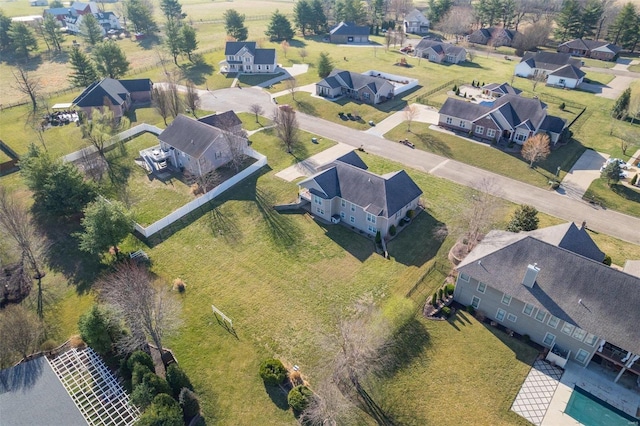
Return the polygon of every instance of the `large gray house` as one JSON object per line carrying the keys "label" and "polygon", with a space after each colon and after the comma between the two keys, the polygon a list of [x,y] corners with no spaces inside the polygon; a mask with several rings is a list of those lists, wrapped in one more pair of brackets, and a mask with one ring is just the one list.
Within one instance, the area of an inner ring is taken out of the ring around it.
{"label": "large gray house", "polygon": [[397,227],[408,211],[417,209],[422,192],[405,171],[392,172],[381,176],[368,171],[367,166],[353,151],[320,168],[323,170],[298,183],[299,189],[299,202],[308,201],[311,206],[311,212],[322,219],[336,223],[342,221],[356,229],[374,236],[379,230],[382,237],[386,236],[392,224]]}
{"label": "large gray house", "polygon": [[316,94],[323,97],[334,98],[343,95],[366,103],[377,104],[394,98],[394,86],[386,79],[380,77],[372,76],[344,70],[334,69],[326,78],[316,83]]}
{"label": "large gray house", "polygon": [[569,359],[585,366],[591,362],[612,364],[619,372],[615,381],[624,375],[631,375],[635,381],[640,371],[640,277],[611,267],[603,263],[605,255],[592,240],[584,228],[569,223],[529,232],[513,233],[505,231],[491,231],[458,266],[458,276],[453,299],[464,305],[470,305],[486,317],[522,335],[528,335],[533,341],[550,349],[553,358],[560,366]]}
{"label": "large gray house", "polygon": [[578,59],[574,58],[568,53],[538,52],[526,52],[523,57],[520,63],[516,65],[514,75],[521,77],[539,79],[546,82],[549,85],[565,88],[575,88],[581,84],[586,74],[580,69],[582,62]]}
{"label": "large gray house", "polygon": [[424,38],[415,46],[415,56],[418,57],[427,58],[430,62],[441,63],[448,63],[457,64],[466,60],[467,52],[464,48],[448,43],[438,41],[428,38]]}
{"label": "large gray house", "polygon": [[329,33],[329,42],[337,44],[364,43],[369,43],[369,38],[370,30],[369,26],[363,26],[357,25],[353,22],[341,22],[333,28]]}
{"label": "large gray house", "polygon": [[244,73],[275,73],[277,70],[277,58],[275,49],[272,48],[264,49],[256,47],[256,42],[240,42],[228,41],[225,46],[225,59],[219,62],[224,66],[224,71],[233,73],[237,72]]}

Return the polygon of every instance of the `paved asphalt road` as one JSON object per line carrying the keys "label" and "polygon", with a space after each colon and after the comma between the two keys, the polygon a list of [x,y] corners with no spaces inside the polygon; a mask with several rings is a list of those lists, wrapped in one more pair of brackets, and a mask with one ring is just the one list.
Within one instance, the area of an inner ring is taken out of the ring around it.
{"label": "paved asphalt road", "polygon": [[[578,223],[586,222],[589,229],[610,235],[629,242],[640,245],[640,218],[634,217],[592,205],[586,202],[540,188],[500,175],[420,150],[415,150],[380,137],[356,130],[319,118],[299,113],[298,118],[301,129],[332,140],[348,144],[356,148],[364,146],[365,151],[384,157],[402,164],[460,184],[478,189],[484,180],[490,180],[499,191],[495,195],[519,204],[529,204],[535,206],[538,210],[560,218]],[[275,105],[269,94],[258,89],[248,88],[230,88],[213,92],[201,91],[202,109],[220,111],[231,109],[238,111],[248,111],[251,104],[258,103],[265,109],[264,116],[271,116]]]}

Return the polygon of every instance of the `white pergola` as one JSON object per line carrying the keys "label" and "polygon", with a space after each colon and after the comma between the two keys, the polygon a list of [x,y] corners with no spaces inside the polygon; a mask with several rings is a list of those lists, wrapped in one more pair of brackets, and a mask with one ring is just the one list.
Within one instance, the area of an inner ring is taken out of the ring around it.
{"label": "white pergola", "polygon": [[72,349],[51,360],[47,360],[89,425],[120,426],[133,425],[138,419],[141,412],[130,402],[129,397],[125,391],[100,357],[90,348],[80,350]]}

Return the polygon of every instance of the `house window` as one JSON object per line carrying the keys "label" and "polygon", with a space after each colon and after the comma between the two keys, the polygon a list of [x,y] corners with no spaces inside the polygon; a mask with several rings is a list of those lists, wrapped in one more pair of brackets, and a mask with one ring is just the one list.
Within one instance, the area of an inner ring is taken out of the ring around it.
{"label": "house window", "polygon": [[564,79],[559,79],[559,83],[560,85],[564,85],[566,84],[566,80]]}
{"label": "house window", "polygon": [[484,132],[484,127],[482,126],[476,126],[475,129],[475,133],[482,135]]}
{"label": "house window", "polygon": [[499,308],[497,311],[496,315],[496,319],[499,321],[503,321],[505,317],[506,313],[506,311],[502,309]]}
{"label": "house window", "polygon": [[584,343],[590,346],[594,346],[598,339],[596,335],[589,333],[588,333],[584,341]]}
{"label": "house window", "polygon": [[552,315],[551,315],[549,319],[547,324],[551,327],[555,329],[557,326],[559,322],[559,319],[556,317]]}
{"label": "house window", "polygon": [[585,363],[589,355],[590,354],[586,351],[582,349],[579,349],[577,353],[576,352],[575,360],[580,363],[583,364]]}
{"label": "house window", "polygon": [[370,222],[374,224],[376,223],[376,216],[373,215],[369,213],[368,212],[366,218],[367,222]]}
{"label": "house window", "polygon": [[543,344],[549,347],[552,347],[555,341],[556,336],[552,334],[547,332],[543,340]]}
{"label": "house window", "polygon": [[511,296],[504,294],[502,298],[502,303],[508,306],[510,305],[511,301]]}
{"label": "house window", "polygon": [[476,309],[478,309],[481,299],[475,296],[472,297],[471,306],[474,307]]}
{"label": "house window", "polygon": [[372,225],[368,225],[368,231],[373,234],[375,234],[377,231],[376,227]]}
{"label": "house window", "polygon": [[576,327],[570,324],[566,323],[565,323],[562,328],[562,332],[568,335],[571,335],[573,332],[575,328]]}
{"label": "house window", "polygon": [[459,277],[462,281],[469,282],[469,277],[470,279],[469,275],[462,273],[460,273]]}
{"label": "house window", "polygon": [[349,209],[353,212],[357,211],[356,210],[356,208],[355,204],[351,203],[351,209]]}
{"label": "house window", "polygon": [[546,317],[546,312],[540,310],[536,313],[535,318],[536,320],[540,322],[544,322]]}
{"label": "house window", "polygon": [[510,312],[507,316],[507,319],[512,322],[516,322],[517,320],[517,316],[511,313]]}
{"label": "house window", "polygon": [[355,222],[355,218],[354,216],[350,216],[350,223],[354,224]]}
{"label": "house window", "polygon": [[322,208],[318,207],[317,206],[316,211],[317,213],[321,215],[324,215],[324,210]]}
{"label": "house window", "polygon": [[447,55],[446,60],[449,62],[453,62],[451,63],[455,62],[455,57],[450,55]]}
{"label": "house window", "polygon": [[346,200],[342,199],[341,200],[341,207],[346,207]]}
{"label": "house window", "polygon": [[453,121],[451,117],[447,117],[446,119],[446,123],[448,124],[452,124]]}
{"label": "house window", "polygon": [[484,294],[486,290],[486,284],[482,282],[479,282],[477,287],[477,291]]}
{"label": "house window", "polygon": [[368,93],[363,93],[363,98],[366,100],[370,100],[370,94]]}
{"label": "house window", "polygon": [[525,306],[522,312],[526,315],[529,316],[531,316],[533,312],[534,306],[530,304],[525,304]]}
{"label": "house window", "polygon": [[345,217],[345,213],[344,212],[340,212],[340,216],[342,220],[343,219],[344,221]]}
{"label": "house window", "polygon": [[586,335],[586,331],[583,330],[579,328],[576,328],[573,333],[572,336],[574,338],[579,341],[583,341]]}
{"label": "house window", "polygon": [[315,195],[314,196],[314,203],[317,204],[322,205],[322,199],[319,197]]}
{"label": "house window", "polygon": [[268,65],[266,65],[265,68],[268,72],[270,70],[270,66]]}
{"label": "house window", "polygon": [[465,121],[461,120],[460,119],[459,126],[459,127],[464,128],[466,127],[466,125]]}
{"label": "house window", "polygon": [[487,137],[491,138],[495,137],[496,133],[495,129],[493,129],[489,128],[488,130],[487,128],[487,134],[486,132]]}
{"label": "house window", "polygon": [[244,59],[246,63],[249,63],[250,62],[250,58],[248,57],[247,57]]}
{"label": "house window", "polygon": [[527,135],[523,134],[520,134],[520,133],[516,135],[516,140],[519,141],[525,141],[527,139]]}
{"label": "house window", "polygon": [[260,70],[261,70],[261,65],[257,65],[257,69]]}

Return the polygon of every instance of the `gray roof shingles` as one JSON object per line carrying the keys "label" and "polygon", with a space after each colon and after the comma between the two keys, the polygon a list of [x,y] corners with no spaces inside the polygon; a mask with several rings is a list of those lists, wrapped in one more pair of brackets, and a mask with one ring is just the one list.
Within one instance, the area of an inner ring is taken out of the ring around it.
{"label": "gray roof shingles", "polygon": [[330,32],[331,35],[340,35],[355,36],[370,35],[370,28],[367,26],[359,26],[352,22],[340,22],[337,26],[333,28]]}
{"label": "gray roof shingles", "polygon": [[418,51],[424,50],[430,47],[438,50],[442,50],[446,54],[450,54],[456,56],[465,50],[464,48],[448,43],[441,42],[426,38],[424,38],[416,45],[415,50]]}
{"label": "gray roof shingles", "polygon": [[225,45],[225,56],[230,55],[235,55],[245,46],[252,54],[256,49],[256,42],[238,42],[228,41]]}
{"label": "gray roof shingles", "polygon": [[125,102],[128,92],[121,82],[117,80],[109,78],[104,78],[103,80],[93,83],[84,90],[79,96],[74,99],[72,103],[80,107],[96,107],[104,105],[104,98],[106,97],[115,105],[121,105]]}
{"label": "gray roof shingles", "polygon": [[340,80],[342,80],[349,89],[359,90],[367,85],[371,89],[373,93],[377,93],[383,86],[388,85],[388,81],[380,77],[371,76],[343,70],[334,69],[328,77],[320,81],[318,84],[334,88],[335,83],[341,86]]}
{"label": "gray roof shingles", "polygon": [[235,126],[243,124],[239,117],[234,113],[236,112],[230,110],[222,113],[216,113],[205,116],[198,119],[198,121],[209,125],[218,128],[227,130]]}
{"label": "gray roof shingles", "polygon": [[550,75],[561,77],[577,79],[584,77],[587,74],[573,65],[566,65],[561,67],[550,73]]}
{"label": "gray roof shingles", "polygon": [[542,52],[526,52],[521,61],[522,62],[526,62],[530,67],[548,70],[555,70],[567,64],[573,65],[579,68],[581,65],[581,61],[577,59],[572,58],[570,54],[566,53]]}
{"label": "gray roof shingles", "polygon": [[161,141],[166,143],[174,148],[187,154],[193,158],[200,158],[202,155],[222,133],[220,129],[187,117],[180,114],[174,120],[158,137]]}
{"label": "gray roof shingles", "polygon": [[[558,243],[548,242],[529,233],[514,234],[504,231],[491,231],[477,247],[459,265],[458,270],[522,301],[533,305],[586,331],[634,353],[640,353],[640,288],[640,278],[609,267],[601,262],[571,251],[579,248],[581,239],[571,242],[564,240],[580,234],[570,228],[567,233]],[[528,264],[535,264],[541,269],[532,289],[521,284]]]}

